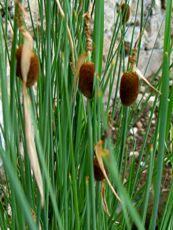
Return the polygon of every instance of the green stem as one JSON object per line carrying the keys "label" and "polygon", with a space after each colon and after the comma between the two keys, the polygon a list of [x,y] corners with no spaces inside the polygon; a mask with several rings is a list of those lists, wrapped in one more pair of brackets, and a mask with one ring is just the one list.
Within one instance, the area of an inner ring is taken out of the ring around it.
{"label": "green stem", "polygon": [[166,135],[167,117],[168,105],[169,85],[169,78],[170,72],[169,68],[170,64],[170,56],[171,48],[170,50],[171,42],[171,18],[172,0],[167,0],[166,18],[165,25],[164,46],[163,61],[162,78],[161,97],[159,115],[159,124],[160,122],[159,131],[159,143],[158,152],[157,171],[154,189],[155,189],[154,204],[152,216],[150,224],[150,230],[155,229],[158,213],[159,201],[160,195],[161,185],[163,166],[163,162],[165,150],[165,139]]}

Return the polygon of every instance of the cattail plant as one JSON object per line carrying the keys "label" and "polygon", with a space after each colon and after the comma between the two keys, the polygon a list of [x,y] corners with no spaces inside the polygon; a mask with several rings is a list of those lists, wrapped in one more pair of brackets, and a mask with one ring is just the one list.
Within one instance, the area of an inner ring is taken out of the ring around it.
{"label": "cattail plant", "polygon": [[85,29],[86,41],[86,45],[87,57],[84,63],[81,63],[81,65],[79,71],[79,88],[83,95],[90,99],[91,98],[93,97],[93,88],[94,76],[95,68],[94,64],[91,60],[92,45],[91,30],[90,26],[91,10],[90,11],[84,14],[85,22]]}
{"label": "cattail plant", "polygon": [[[162,89],[161,102],[159,96],[147,91],[142,99],[142,103],[135,102],[138,93],[142,75],[136,66],[136,61],[131,50],[136,31],[136,24],[133,20],[136,14],[140,24],[140,31],[144,31],[151,17],[146,16],[143,1],[133,1],[132,23],[124,19],[125,25],[122,21],[123,11],[119,6],[119,11],[112,19],[112,37],[107,37],[110,43],[105,43],[106,17],[111,15],[116,10],[112,6],[112,12],[105,12],[111,3],[103,0],[87,1],[72,0],[66,1],[59,0],[51,1],[17,1],[18,12],[13,19],[8,13],[8,0],[4,0],[6,7],[6,16],[0,22],[0,112],[0,140],[0,228],[5,229],[78,229],[129,229],[133,228],[142,230],[146,229],[146,222],[152,221],[152,225],[147,228],[171,229],[173,187],[171,183],[172,123],[172,86],[168,78],[171,74],[172,64],[170,54],[172,50],[169,45],[171,33],[166,18],[172,18],[171,5],[172,0],[168,1],[164,19],[166,27],[164,54],[156,72],[152,74],[152,81],[157,79],[158,85]],[[92,17],[94,21],[93,36],[93,48],[87,48],[90,41],[86,35],[86,26],[87,18],[84,14],[89,8],[89,3],[93,1]],[[125,59],[123,43],[126,36],[131,39],[128,56],[130,62],[125,70]],[[118,89],[124,106],[129,106],[136,103],[132,110],[119,105]],[[1,158],[6,177],[5,183],[1,179]],[[12,44],[9,40],[8,27],[10,23],[13,34]],[[153,58],[149,58],[148,64],[153,68]],[[26,2],[28,13],[23,7],[22,2]],[[160,29],[158,39],[162,44]],[[27,26],[31,21],[31,26],[28,32]],[[85,24],[85,32],[83,32],[83,20]],[[162,196],[168,200],[163,203]],[[103,54],[105,59],[103,69]],[[20,21],[24,16],[25,22]],[[155,216],[159,210],[159,217]],[[38,76],[41,76],[37,85]],[[34,40],[30,34],[34,34]],[[168,113],[165,112],[168,105]],[[164,181],[168,186],[164,187]],[[148,10],[152,10],[153,5]],[[162,174],[162,165],[164,169]]]}
{"label": "cattail plant", "polygon": [[124,106],[129,106],[135,102],[137,98],[139,89],[139,79],[138,74],[134,71],[134,67],[136,60],[136,50],[134,47],[132,54],[129,58],[129,61],[131,65],[130,68],[130,70],[126,72],[124,72],[121,78],[120,89],[120,97],[121,101]]}
{"label": "cattail plant", "polygon": [[142,74],[140,71],[136,66],[136,57],[137,49],[136,49],[139,39],[141,35],[139,35],[134,47],[132,51],[132,55],[129,56],[130,69],[126,72],[124,72],[121,78],[120,87],[120,97],[121,101],[124,106],[129,106],[133,104],[136,100],[139,92],[139,78],[141,78],[150,88],[158,93],[160,92],[156,90]]}
{"label": "cattail plant", "polygon": [[25,10],[20,2],[16,0],[16,18],[18,18],[17,22],[19,30],[23,36],[24,40],[24,41],[23,45],[19,46],[19,47],[16,52],[17,65],[16,69],[16,73],[21,80],[22,80],[22,86],[23,100],[24,108],[25,128],[25,132],[28,152],[32,170],[35,177],[36,182],[38,186],[39,192],[40,190],[41,201],[42,207],[44,204],[44,197],[43,184],[41,172],[38,159],[36,148],[34,140],[33,126],[31,116],[30,99],[26,87],[30,87],[31,86],[37,81],[39,69],[38,59],[36,55],[34,54],[33,49],[33,39],[29,32],[28,32],[24,26],[24,22],[23,15],[26,14]]}
{"label": "cattail plant", "polygon": [[92,98],[93,96],[93,87],[94,73],[95,69],[94,67],[94,63],[89,61],[88,61],[83,64],[82,65],[80,69],[79,76],[79,88],[82,93],[88,98]]}
{"label": "cattail plant", "polygon": [[121,78],[120,91],[120,95],[121,101],[123,105],[128,106],[132,104],[136,99],[138,95],[139,87],[139,78],[136,72],[124,72]]}
{"label": "cattail plant", "polygon": [[120,6],[121,13],[122,17],[122,24],[126,24],[128,21],[130,17],[130,8],[129,4],[125,3],[122,3]]}

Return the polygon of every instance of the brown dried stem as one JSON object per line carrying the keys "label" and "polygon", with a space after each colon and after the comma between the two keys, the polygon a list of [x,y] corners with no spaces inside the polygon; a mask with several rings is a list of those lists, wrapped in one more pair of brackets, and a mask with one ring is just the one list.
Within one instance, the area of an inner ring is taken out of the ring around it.
{"label": "brown dried stem", "polygon": [[91,16],[90,12],[86,12],[84,15],[85,23],[85,27],[86,43],[86,50],[89,57],[93,49],[93,47],[91,35],[92,35],[91,30]]}
{"label": "brown dried stem", "polygon": [[20,0],[15,0],[16,13],[15,18],[17,22],[18,27],[20,32],[23,34],[24,31],[26,31],[24,24],[24,17],[26,14],[26,12],[23,6],[19,1]]}

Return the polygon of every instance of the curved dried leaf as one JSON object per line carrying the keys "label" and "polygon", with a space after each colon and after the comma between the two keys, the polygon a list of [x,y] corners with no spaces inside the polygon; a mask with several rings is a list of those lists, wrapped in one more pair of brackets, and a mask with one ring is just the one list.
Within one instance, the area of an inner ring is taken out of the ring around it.
{"label": "curved dried leaf", "polygon": [[101,171],[102,171],[105,178],[111,190],[119,202],[121,202],[121,201],[118,195],[112,185],[107,175],[104,165],[102,157],[105,156],[109,155],[109,151],[107,149],[103,149],[103,142],[101,139],[95,146],[95,151],[96,155]]}
{"label": "curved dried leaf", "polygon": [[41,198],[41,203],[43,208],[44,204],[44,197],[43,184],[41,172],[40,168],[37,154],[34,139],[34,134],[33,136],[34,131],[33,129],[31,117],[30,110],[30,101],[29,97],[27,93],[26,85],[23,85],[24,103],[24,108],[25,126],[25,131],[27,147],[32,170],[33,170],[34,176],[39,190]]}
{"label": "curved dried leaf", "polygon": [[134,70],[138,75],[151,89],[157,93],[161,95],[161,92],[158,90],[153,86],[152,86],[150,82],[146,79],[138,68],[135,68]]}
{"label": "curved dried leaf", "polygon": [[102,200],[103,208],[106,214],[110,217],[110,213],[108,208],[107,203],[105,196],[105,184],[103,180],[101,183],[101,196]]}

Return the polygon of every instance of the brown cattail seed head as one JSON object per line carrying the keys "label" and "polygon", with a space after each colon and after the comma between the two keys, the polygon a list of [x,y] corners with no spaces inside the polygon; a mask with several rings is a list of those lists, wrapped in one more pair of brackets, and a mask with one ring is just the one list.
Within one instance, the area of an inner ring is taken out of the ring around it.
{"label": "brown cattail seed head", "polygon": [[[38,78],[39,72],[39,63],[37,55],[33,52],[32,53],[30,63],[30,65],[27,77],[26,86],[28,87],[32,87],[30,86],[34,85]],[[22,80],[23,80],[21,66],[21,60],[23,45],[21,45],[16,51],[16,60],[17,60],[16,75]]]}
{"label": "brown cattail seed head", "polygon": [[93,161],[94,171],[94,176],[96,181],[101,181],[105,178],[102,171],[101,171],[98,161],[96,157],[94,157],[94,163]]}
{"label": "brown cattail seed head", "polygon": [[130,7],[127,3],[123,3],[122,5],[121,3],[121,7],[122,19],[122,24],[128,23],[126,22],[129,20],[130,16]]}
{"label": "brown cattail seed head", "polygon": [[93,90],[94,74],[95,70],[94,63],[92,62],[87,62],[83,64],[80,69],[79,74],[79,88],[82,93],[88,98],[92,98],[93,96]]}
{"label": "brown cattail seed head", "polygon": [[120,89],[120,96],[122,104],[126,106],[130,106],[136,99],[138,95],[139,85],[139,78],[136,72],[125,72],[121,78]]}

